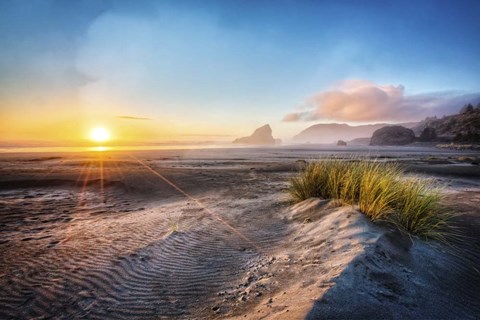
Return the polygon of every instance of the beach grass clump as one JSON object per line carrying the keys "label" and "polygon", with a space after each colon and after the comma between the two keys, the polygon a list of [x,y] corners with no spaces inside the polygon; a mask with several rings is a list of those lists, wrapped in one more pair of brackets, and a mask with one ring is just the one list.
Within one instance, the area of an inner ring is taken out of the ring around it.
{"label": "beach grass clump", "polygon": [[325,174],[325,172],[321,172],[317,163],[310,163],[305,166],[300,175],[291,179],[289,191],[291,197],[294,202],[300,202],[306,199],[313,197],[319,197],[323,194],[320,189],[325,186],[325,176],[321,176],[322,173]]}
{"label": "beach grass clump", "polygon": [[370,161],[361,159],[330,159],[307,164],[302,172],[297,176],[292,178],[289,190],[293,202],[299,202],[312,197],[318,197],[337,200],[343,205],[358,205],[360,211],[374,221],[390,221],[412,234],[425,238],[444,239],[449,227],[449,221],[451,217],[440,205],[441,195],[439,191],[435,189],[429,181],[417,179],[404,179],[403,171],[397,164],[389,162]]}
{"label": "beach grass clump", "polygon": [[362,161],[359,165],[361,167],[359,176],[358,203],[360,211],[367,215],[372,221],[383,220],[387,219],[394,211],[394,205],[398,200],[400,190],[397,188],[399,179],[401,175],[401,169],[396,165],[391,163],[373,162]]}
{"label": "beach grass clump", "polygon": [[291,197],[296,203],[312,197],[317,197],[337,199],[341,199],[342,187],[345,176],[345,171],[346,167],[345,163],[339,160],[327,160],[327,161],[308,163],[305,167],[300,175],[292,178],[289,190]]}
{"label": "beach grass clump", "polygon": [[395,220],[402,228],[411,233],[426,238],[433,238],[439,240],[445,240],[449,230],[451,227],[449,223],[453,215],[443,208],[440,204],[442,197],[440,192],[431,185],[431,182],[418,179],[406,179],[397,186],[398,192],[398,199],[395,204],[396,211]]}

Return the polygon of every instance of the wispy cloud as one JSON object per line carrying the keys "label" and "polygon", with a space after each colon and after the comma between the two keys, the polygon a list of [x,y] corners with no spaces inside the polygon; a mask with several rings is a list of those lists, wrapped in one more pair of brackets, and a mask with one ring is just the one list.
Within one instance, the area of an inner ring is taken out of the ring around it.
{"label": "wispy cloud", "polygon": [[116,118],[130,120],[153,120],[150,118],[144,117],[128,116],[116,116]]}
{"label": "wispy cloud", "polygon": [[420,120],[428,116],[454,114],[465,104],[470,102],[477,103],[480,99],[480,93],[439,92],[413,95],[406,95],[404,85],[378,85],[372,82],[364,80],[349,80],[341,83],[332,89],[315,94],[310,98],[294,112],[287,114],[282,120],[286,122],[317,120],[327,120],[360,122],[377,121],[411,121]]}
{"label": "wispy cloud", "polygon": [[[227,98],[232,109],[236,106],[250,105],[252,100],[258,101],[258,106],[262,105],[262,99],[268,100],[269,94],[257,94],[259,85],[251,80],[256,79],[262,83],[274,83],[270,78],[287,79],[282,68],[273,68],[272,56],[279,55],[276,59],[287,59],[276,45],[266,44],[265,36],[248,32],[242,28],[224,28],[217,18],[215,14],[201,10],[179,10],[166,8],[152,11],[146,15],[131,14],[127,11],[120,12],[113,10],[107,11],[92,22],[79,45],[76,61],[76,70],[94,80],[81,87],[79,97],[85,110],[111,112],[113,108],[122,108],[153,115],[161,119],[184,118],[194,122],[200,112],[199,106],[208,104],[210,113],[224,112]],[[277,91],[272,87],[264,87],[270,92]],[[130,47],[130,43],[135,43],[135,48]],[[257,95],[254,100],[249,95]]]}

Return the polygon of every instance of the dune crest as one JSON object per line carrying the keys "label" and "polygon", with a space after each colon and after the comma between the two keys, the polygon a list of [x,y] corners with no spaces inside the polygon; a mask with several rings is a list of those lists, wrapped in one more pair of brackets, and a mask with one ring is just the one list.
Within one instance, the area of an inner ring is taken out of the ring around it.
{"label": "dune crest", "polygon": [[[259,316],[263,319],[339,319],[356,318],[362,319],[445,318],[471,318],[470,308],[479,308],[476,303],[475,274],[468,266],[464,265],[453,255],[393,229],[375,225],[356,209],[351,207],[337,207],[333,201],[311,198],[297,204],[286,211],[285,216],[291,223],[292,231],[285,242],[291,244],[276,253],[275,263],[270,268],[270,273],[278,275],[277,280],[284,285],[278,288],[272,298],[264,299],[247,318],[256,320]],[[450,286],[450,290],[441,291],[437,289],[445,287],[446,283]],[[453,290],[456,297],[450,296]]]}

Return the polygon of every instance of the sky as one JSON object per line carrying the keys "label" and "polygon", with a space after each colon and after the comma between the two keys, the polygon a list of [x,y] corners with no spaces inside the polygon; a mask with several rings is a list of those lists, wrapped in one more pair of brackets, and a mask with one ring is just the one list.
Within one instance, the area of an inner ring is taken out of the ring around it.
{"label": "sky", "polygon": [[275,136],[287,141],[298,132],[315,123],[337,122],[355,124],[386,122],[393,123],[420,120],[428,116],[456,113],[465,103],[480,101],[480,2],[475,0],[447,1],[438,0],[406,1],[198,1],[28,0],[0,0],[0,142],[36,141],[77,142],[85,140],[91,127],[105,126],[119,142],[226,141],[250,134],[256,127],[269,123]]}

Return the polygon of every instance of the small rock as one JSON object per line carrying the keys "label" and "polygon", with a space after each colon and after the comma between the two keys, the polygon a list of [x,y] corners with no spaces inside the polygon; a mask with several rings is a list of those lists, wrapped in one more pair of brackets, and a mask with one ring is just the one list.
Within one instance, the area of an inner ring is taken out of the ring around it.
{"label": "small rock", "polygon": [[89,297],[91,296],[90,292],[86,290],[81,290],[83,291],[78,292],[78,296],[82,297],[86,298],[84,297]]}
{"label": "small rock", "polygon": [[247,284],[251,283],[254,279],[254,276],[250,274],[251,275],[249,275],[244,279],[244,283]]}

